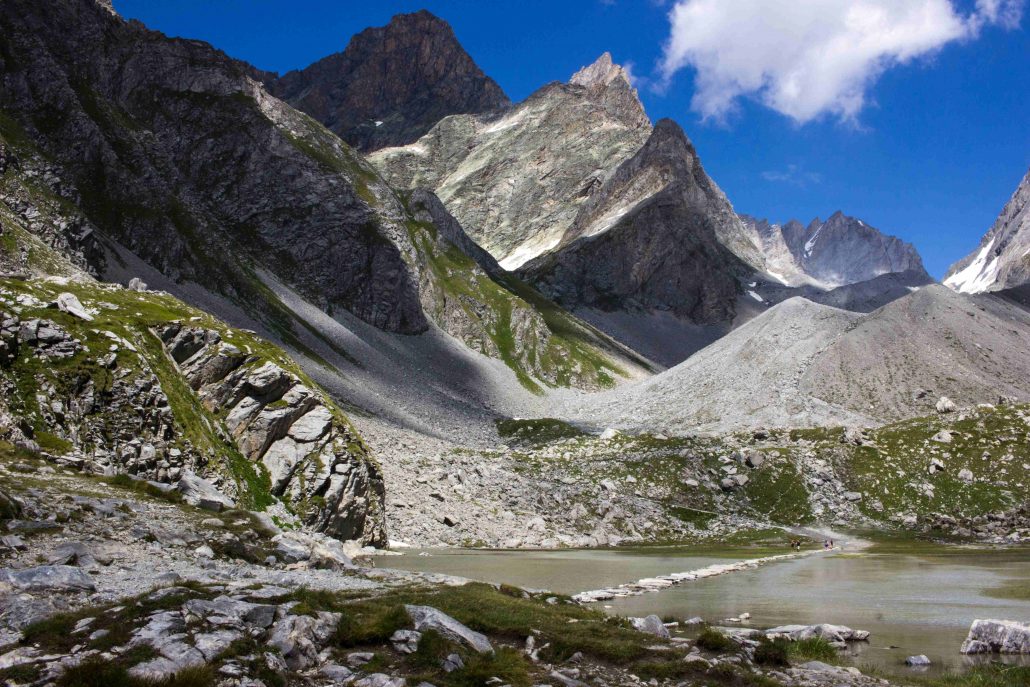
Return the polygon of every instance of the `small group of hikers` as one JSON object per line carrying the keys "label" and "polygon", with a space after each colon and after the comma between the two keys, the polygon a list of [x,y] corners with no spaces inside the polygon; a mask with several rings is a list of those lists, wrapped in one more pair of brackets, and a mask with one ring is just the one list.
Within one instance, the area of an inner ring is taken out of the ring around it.
{"label": "small group of hikers", "polygon": [[[792,539],[790,542],[790,546],[793,550],[797,551],[801,551],[802,541],[799,539]],[[832,539],[828,539],[823,542],[824,549],[829,550],[834,548],[834,542]]]}

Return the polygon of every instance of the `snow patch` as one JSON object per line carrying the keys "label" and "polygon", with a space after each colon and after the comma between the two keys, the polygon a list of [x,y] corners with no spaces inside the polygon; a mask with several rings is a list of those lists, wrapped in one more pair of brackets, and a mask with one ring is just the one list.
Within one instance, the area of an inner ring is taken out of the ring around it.
{"label": "snow patch", "polygon": [[561,233],[549,238],[545,235],[539,235],[521,245],[513,252],[498,261],[501,267],[509,271],[514,271],[530,260],[551,250],[557,246],[561,239]]}
{"label": "snow patch", "polygon": [[997,255],[988,262],[988,258],[995,242],[993,238],[977,255],[975,259],[966,267],[945,280],[944,284],[956,291],[963,293],[979,293],[987,290],[994,281],[999,267]]}
{"label": "snow patch", "polygon": [[383,125],[384,123],[383,121],[379,120],[378,120],[374,123],[376,127],[379,127]]}
{"label": "snow patch", "polygon": [[747,294],[758,302],[763,303],[765,302],[763,297],[753,290],[747,290]]}
{"label": "snow patch", "polygon": [[825,225],[820,225],[819,227],[804,245],[804,253],[805,257],[810,257],[814,246],[822,230]]}

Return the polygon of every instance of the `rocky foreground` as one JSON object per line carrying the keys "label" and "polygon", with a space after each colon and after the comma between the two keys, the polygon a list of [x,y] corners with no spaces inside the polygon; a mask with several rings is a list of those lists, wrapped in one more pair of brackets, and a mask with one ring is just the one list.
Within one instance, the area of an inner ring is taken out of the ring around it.
{"label": "rocky foreground", "polygon": [[[190,490],[171,490],[136,478],[90,476],[5,444],[0,447],[0,545],[0,681],[7,685],[89,685],[258,687],[349,684],[359,687],[399,687],[403,685],[594,685],[679,684],[787,686],[886,685],[887,681],[836,664],[836,646],[865,639],[869,633],[833,626],[787,626],[763,631],[737,627],[704,628],[695,638],[654,616],[630,620],[611,618],[558,595],[471,583],[459,579],[378,569],[357,563],[349,554],[363,554],[323,535],[281,530],[266,516],[233,508]],[[1026,641],[1011,628],[983,622],[969,650],[1000,651]]]}

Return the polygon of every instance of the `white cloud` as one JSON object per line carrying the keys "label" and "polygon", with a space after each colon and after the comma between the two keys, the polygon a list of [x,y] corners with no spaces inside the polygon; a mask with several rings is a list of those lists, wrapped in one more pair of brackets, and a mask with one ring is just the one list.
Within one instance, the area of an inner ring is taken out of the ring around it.
{"label": "white cloud", "polygon": [[809,184],[818,184],[822,182],[822,175],[818,173],[806,171],[796,164],[788,164],[784,170],[768,170],[761,173],[762,178],[768,181],[788,184],[800,187],[805,187]]}
{"label": "white cloud", "polygon": [[706,118],[722,119],[733,110],[739,97],[750,96],[801,123],[827,113],[853,121],[865,104],[867,90],[886,69],[931,54],[950,42],[975,38],[986,24],[1015,29],[1022,18],[1024,0],[976,0],[975,9],[967,16],[959,12],[950,0],[677,0],[670,13],[671,30],[660,66],[662,82],[667,86],[675,74],[688,66],[697,71],[692,107]]}

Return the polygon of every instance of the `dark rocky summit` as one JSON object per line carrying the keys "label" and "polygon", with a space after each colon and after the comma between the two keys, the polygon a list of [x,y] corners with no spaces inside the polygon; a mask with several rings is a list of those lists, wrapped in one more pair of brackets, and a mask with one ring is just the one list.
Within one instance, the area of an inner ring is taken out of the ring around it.
{"label": "dark rocky summit", "polygon": [[270,92],[321,122],[355,148],[365,151],[411,143],[419,138],[440,120],[451,114],[487,112],[505,107],[510,102],[499,86],[483,73],[459,43],[447,22],[423,10],[415,13],[396,15],[386,26],[367,29],[353,37],[345,50],[322,59],[304,69],[290,72],[269,81]]}
{"label": "dark rocky summit", "polygon": [[111,240],[117,241],[175,280],[196,282],[269,317],[275,308],[254,276],[255,265],[270,271],[325,309],[342,308],[383,329],[408,333],[424,331],[429,324],[420,307],[416,281],[404,256],[406,234],[397,221],[403,213],[389,191],[349,148],[314,122],[269,96],[251,76],[254,70],[197,41],[170,39],[135,22],[126,22],[90,0],[39,3],[13,0],[0,11],[0,30],[6,38],[0,72],[0,96],[6,116],[18,123],[26,136],[62,166],[74,188],[67,196],[80,202],[88,218]]}

